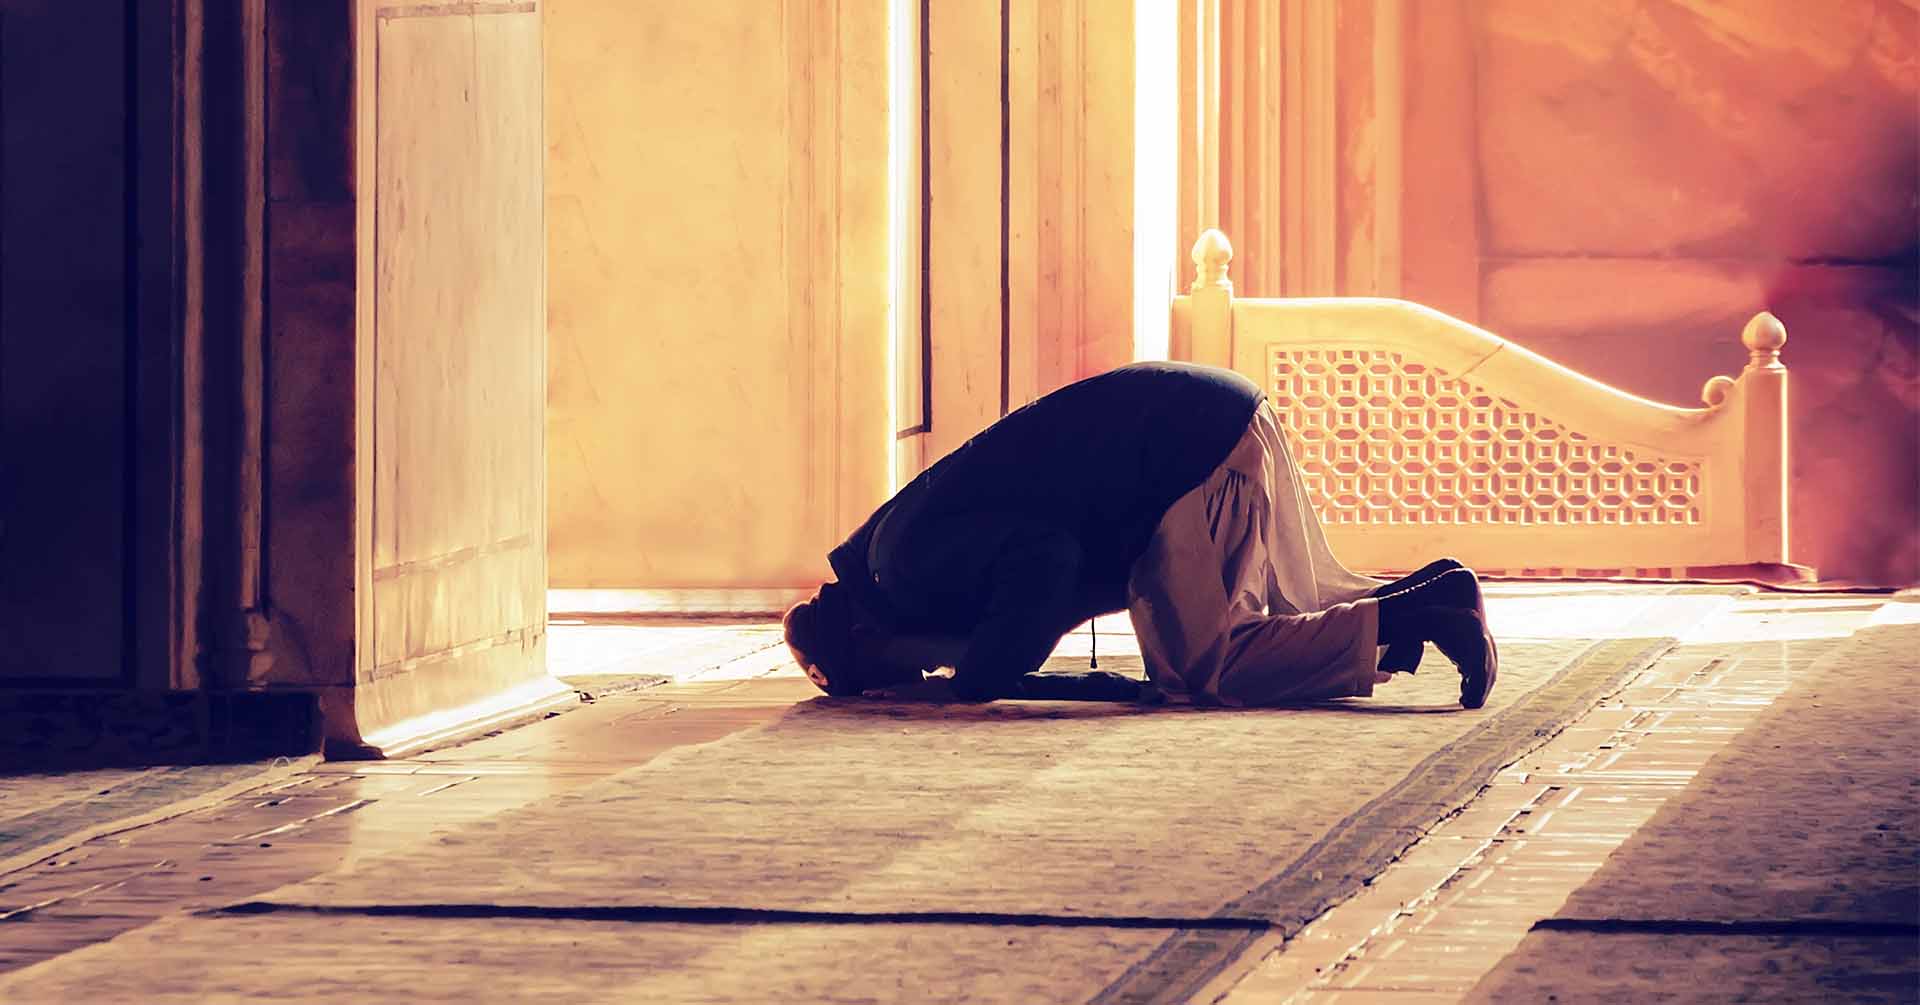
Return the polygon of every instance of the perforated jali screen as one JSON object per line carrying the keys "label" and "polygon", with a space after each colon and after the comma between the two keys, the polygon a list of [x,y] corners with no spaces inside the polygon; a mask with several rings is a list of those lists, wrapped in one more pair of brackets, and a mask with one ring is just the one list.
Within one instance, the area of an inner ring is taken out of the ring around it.
{"label": "perforated jali screen", "polygon": [[1287,430],[1306,484],[1325,522],[1332,525],[1699,525],[1705,461],[1698,458],[1662,457],[1599,441],[1433,366],[1407,360],[1398,352],[1352,348],[1285,349],[1269,346],[1267,392],[1277,417]]}

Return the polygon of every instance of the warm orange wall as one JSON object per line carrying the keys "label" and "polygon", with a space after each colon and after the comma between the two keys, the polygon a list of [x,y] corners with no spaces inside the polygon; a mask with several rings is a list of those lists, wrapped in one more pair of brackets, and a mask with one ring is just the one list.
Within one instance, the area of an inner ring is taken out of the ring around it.
{"label": "warm orange wall", "polygon": [[1917,360],[1916,248],[1920,246],[1920,125],[1915,114],[1920,12],[1897,0],[1742,0],[1590,0],[1568,5],[1516,0],[1408,4],[1404,295],[1460,315],[1597,378],[1663,401],[1694,405],[1702,382],[1744,363],[1737,333],[1752,312],[1774,310],[1790,332],[1793,556],[1829,577],[1888,584],[1920,581],[1920,364]]}
{"label": "warm orange wall", "polygon": [[727,590],[812,588],[826,572],[825,553],[885,498],[894,430],[888,426],[886,352],[889,337],[887,7],[876,0],[840,5],[802,0],[779,6],[748,0],[682,5],[605,0],[552,0],[545,5],[547,132],[549,569],[555,589]]}

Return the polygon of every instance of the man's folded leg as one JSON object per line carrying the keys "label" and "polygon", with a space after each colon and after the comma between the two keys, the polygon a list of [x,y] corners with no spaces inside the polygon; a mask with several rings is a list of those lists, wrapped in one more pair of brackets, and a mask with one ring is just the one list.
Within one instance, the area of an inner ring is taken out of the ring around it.
{"label": "man's folded leg", "polygon": [[1377,603],[1368,599],[1335,605],[1323,611],[1273,616],[1246,616],[1232,626],[1218,676],[1204,691],[1227,705],[1254,706],[1297,703],[1343,697],[1371,696],[1375,681],[1375,653],[1380,631]]}

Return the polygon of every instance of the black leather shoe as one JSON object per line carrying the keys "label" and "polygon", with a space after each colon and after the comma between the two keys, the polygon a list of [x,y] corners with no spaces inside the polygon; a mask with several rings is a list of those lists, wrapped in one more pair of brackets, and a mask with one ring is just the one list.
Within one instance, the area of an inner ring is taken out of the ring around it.
{"label": "black leather shoe", "polygon": [[[1374,592],[1374,598],[1402,596],[1418,606],[1438,606],[1473,609],[1484,619],[1484,604],[1477,577],[1472,570],[1455,560],[1444,557],[1401,579],[1385,585]],[[1378,665],[1380,671],[1414,673],[1420,663],[1424,648],[1424,641],[1401,639],[1389,643]]]}
{"label": "black leather shoe", "polygon": [[1422,630],[1455,665],[1462,678],[1460,704],[1470,709],[1483,707],[1497,679],[1498,654],[1492,638],[1479,612],[1468,608],[1432,607],[1417,612]]}

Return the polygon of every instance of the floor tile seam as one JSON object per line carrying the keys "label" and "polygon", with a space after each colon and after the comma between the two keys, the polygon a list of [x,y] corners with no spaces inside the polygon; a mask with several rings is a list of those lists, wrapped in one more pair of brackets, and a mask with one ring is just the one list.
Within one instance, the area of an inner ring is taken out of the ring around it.
{"label": "floor tile seam", "polygon": [[[176,866],[206,864],[210,868],[230,870],[234,864],[219,858],[236,850],[272,846],[275,842],[262,842],[260,838],[273,837],[283,849],[312,851],[319,849],[353,847],[354,841],[322,832],[313,826],[343,822],[339,818],[348,813],[370,808],[389,809],[405,813],[424,809],[408,799],[361,798],[324,812],[260,831],[229,837],[173,842],[165,847],[155,847],[156,851],[171,850],[177,857],[163,863]],[[154,872],[156,868],[150,866],[116,883],[102,884],[65,896],[66,900],[91,900],[113,886],[137,880],[141,874]],[[505,810],[524,805],[524,801],[515,801],[505,806],[490,808],[472,819],[456,819],[442,811],[432,815],[442,823],[463,826]],[[427,840],[443,828],[434,827],[424,832],[409,826],[394,832]],[[110,866],[112,872],[119,873],[132,864]],[[264,889],[274,889],[287,883],[275,882]],[[256,884],[243,884],[249,889],[259,891]],[[247,793],[235,798],[251,798]]]}
{"label": "floor tile seam", "polygon": [[1361,969],[1341,969],[1332,971],[1303,990],[1310,992],[1357,991],[1368,990],[1389,991],[1464,992],[1478,982],[1480,976],[1448,978],[1419,972],[1430,967],[1417,963],[1406,967],[1398,956],[1379,959]]}
{"label": "floor tile seam", "polygon": [[1546,842],[1562,842],[1588,844],[1616,839],[1623,840],[1634,832],[1636,828],[1623,831],[1581,831],[1542,833],[1521,831],[1503,836],[1508,840],[1524,840],[1535,843]]}
{"label": "floor tile seam", "polygon": [[1273,924],[1266,918],[1210,915],[1176,915],[1172,916],[952,910],[868,911],[764,908],[726,905],[614,904],[555,905],[479,903],[337,904],[255,900],[218,906],[193,912],[202,917],[236,917],[272,914],[308,914],[320,916],[482,920],[539,920],[636,924],[697,924],[727,926],[780,925],[944,925],[1000,927],[1148,929],[1154,930],[1267,931]]}
{"label": "floor tile seam", "polygon": [[695,681],[729,667],[749,660],[764,659],[769,652],[784,647],[784,640],[777,636],[766,640],[754,648],[734,655],[716,664],[702,668],[684,677],[674,677],[675,680]]}
{"label": "floor tile seam", "polygon": [[232,801],[269,786],[279,786],[305,774],[321,761],[315,755],[268,766],[259,773],[129,816],[78,829],[0,859],[0,880],[55,855],[62,854],[92,842],[153,827]]}
{"label": "floor tile seam", "polygon": [[1548,782],[1552,784],[1607,786],[1652,792],[1656,790],[1684,790],[1691,778],[1637,778],[1628,774],[1613,776],[1583,772],[1564,774],[1560,772],[1528,772],[1524,781],[1516,784],[1529,784],[1533,782]]}
{"label": "floor tile seam", "polygon": [[1920,939],[1920,924],[1855,918],[1783,918],[1737,919],[1587,917],[1552,916],[1535,922],[1528,931],[1568,932],[1589,935],[1657,935],[1663,937],[1879,937]]}
{"label": "floor tile seam", "polygon": [[1540,888],[1551,887],[1556,888],[1578,880],[1581,869],[1534,868],[1522,870],[1503,868],[1502,862],[1471,863],[1423,901],[1408,905],[1414,916],[1424,916],[1426,921],[1436,920],[1440,914],[1452,910],[1463,900],[1486,895],[1487,884],[1493,882],[1496,874],[1506,872],[1506,879],[1513,880],[1512,871],[1525,871],[1527,875],[1519,878],[1530,887]]}
{"label": "floor tile seam", "polygon": [[1356,992],[1376,994],[1462,995],[1471,990],[1472,984],[1457,985],[1452,983],[1433,982],[1435,983],[1416,983],[1372,985],[1368,984],[1348,985],[1324,988],[1322,992]]}
{"label": "floor tile seam", "polygon": [[116,889],[174,863],[162,861],[134,871],[130,874],[118,879],[103,881],[78,890],[60,894],[34,903],[0,913],[0,924],[17,923],[30,919],[36,913],[63,903],[75,902],[83,898]]}
{"label": "floor tile seam", "polygon": [[[557,769],[538,762],[529,762],[529,767],[524,770],[504,771],[485,771],[474,777],[522,777],[526,776],[551,777],[594,777],[615,773],[620,769],[607,771],[576,769]],[[475,774],[470,766],[447,770],[427,769],[404,773],[410,776],[437,777]],[[377,772],[364,774],[360,777],[377,777],[399,773]],[[612,765],[625,762],[607,762]],[[340,774],[358,774],[345,772]]]}

